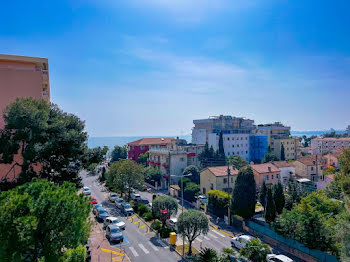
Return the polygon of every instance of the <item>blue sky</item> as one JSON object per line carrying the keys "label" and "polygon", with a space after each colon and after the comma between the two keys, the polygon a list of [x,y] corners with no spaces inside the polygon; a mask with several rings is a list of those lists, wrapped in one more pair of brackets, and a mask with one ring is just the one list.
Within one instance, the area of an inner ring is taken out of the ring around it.
{"label": "blue sky", "polygon": [[66,111],[76,114],[86,121],[87,130],[91,136],[178,135],[191,133],[192,119],[205,118],[211,115],[226,114],[250,118],[259,123],[279,121],[291,126],[293,130],[344,129],[350,122],[350,30],[349,1],[340,1],[230,0],[127,0],[62,0],[58,1],[7,1],[2,4],[2,14],[0,18],[0,53],[49,57],[50,77],[52,101]]}

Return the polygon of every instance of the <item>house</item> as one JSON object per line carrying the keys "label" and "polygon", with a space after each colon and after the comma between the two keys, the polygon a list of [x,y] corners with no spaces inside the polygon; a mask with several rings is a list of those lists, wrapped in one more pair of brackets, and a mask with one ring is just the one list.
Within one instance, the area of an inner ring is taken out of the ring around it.
{"label": "house", "polygon": [[306,178],[312,181],[312,182],[316,182],[324,179],[323,175],[323,171],[326,167],[327,160],[320,155],[309,155],[300,158],[293,162],[293,164],[295,167],[295,172],[297,176],[302,178]]}
{"label": "house", "polygon": [[281,184],[285,187],[287,186],[289,178],[292,176],[293,177],[295,177],[295,167],[292,162],[286,161],[275,161],[271,163],[280,169],[280,178]]}
{"label": "house", "polygon": [[159,138],[161,137],[157,138],[144,138],[128,143],[128,159],[131,159],[138,163],[138,157],[142,154],[146,153],[148,151],[151,146],[157,148],[166,148],[176,139],[172,137]]}
{"label": "house", "polygon": [[277,184],[280,178],[280,169],[272,163],[266,163],[262,164],[252,164],[251,167],[253,170],[255,180],[257,189],[260,189],[264,180],[266,185],[271,184]]}
{"label": "house", "polygon": [[332,167],[333,167],[337,170],[339,170],[340,166],[339,159],[342,153],[341,151],[338,151],[334,153],[329,153],[323,156],[327,161],[327,168]]}
{"label": "house", "polygon": [[228,176],[228,167],[226,166],[219,166],[215,167],[208,167],[204,169],[200,172],[200,186],[201,192],[206,195],[208,191],[213,190],[219,190],[227,192],[233,192],[233,190],[236,178],[238,174],[238,170],[231,167],[229,167],[230,171],[230,176]]}

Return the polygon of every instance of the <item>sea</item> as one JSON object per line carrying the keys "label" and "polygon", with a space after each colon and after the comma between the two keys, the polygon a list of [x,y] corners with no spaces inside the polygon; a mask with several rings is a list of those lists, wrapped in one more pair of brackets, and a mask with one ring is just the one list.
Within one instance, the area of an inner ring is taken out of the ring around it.
{"label": "sea", "polygon": [[[163,137],[161,136],[116,136],[112,137],[89,137],[88,142],[88,147],[90,148],[108,146],[111,151],[113,149],[115,145],[122,146],[123,146],[130,142],[146,137]],[[336,133],[342,134],[346,132],[345,130],[336,130],[330,129],[332,130],[324,131],[291,131],[291,135],[300,137],[306,135],[307,137],[314,136],[312,135],[320,136],[325,133],[328,133],[332,131],[336,131]],[[184,135],[164,136],[165,137],[178,137],[182,139],[184,139],[189,143],[191,143],[191,136],[189,133],[188,135]]]}

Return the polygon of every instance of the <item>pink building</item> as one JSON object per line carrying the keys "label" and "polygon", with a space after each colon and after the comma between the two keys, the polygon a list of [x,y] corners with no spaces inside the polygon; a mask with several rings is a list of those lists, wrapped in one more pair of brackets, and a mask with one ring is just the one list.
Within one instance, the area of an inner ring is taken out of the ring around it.
{"label": "pink building", "polygon": [[252,164],[251,166],[253,170],[255,180],[257,189],[260,189],[264,180],[266,185],[273,184],[277,184],[280,179],[280,169],[277,167],[272,163],[265,163],[263,164]]}
{"label": "pink building", "polygon": [[[0,54],[0,129],[3,128],[5,124],[3,118],[3,111],[9,103],[13,102],[17,97],[32,97],[38,99],[43,99],[49,102],[50,100],[50,88],[49,83],[48,62],[47,58],[30,57],[9,55],[4,55]],[[12,180],[20,173],[20,168],[11,164],[0,164],[0,181],[6,177],[7,180]],[[15,161],[21,163],[21,156],[15,156]]]}

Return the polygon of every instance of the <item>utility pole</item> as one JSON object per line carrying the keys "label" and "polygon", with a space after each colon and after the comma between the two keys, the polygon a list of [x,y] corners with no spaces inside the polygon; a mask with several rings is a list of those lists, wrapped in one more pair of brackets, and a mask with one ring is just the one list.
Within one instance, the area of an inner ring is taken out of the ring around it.
{"label": "utility pole", "polygon": [[[228,178],[228,187],[229,197],[231,192],[230,183],[230,167],[228,162],[227,172]],[[228,199],[228,224],[230,225],[231,220],[230,219],[230,196]]]}

